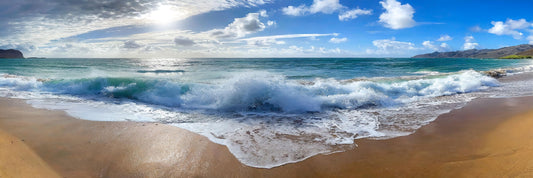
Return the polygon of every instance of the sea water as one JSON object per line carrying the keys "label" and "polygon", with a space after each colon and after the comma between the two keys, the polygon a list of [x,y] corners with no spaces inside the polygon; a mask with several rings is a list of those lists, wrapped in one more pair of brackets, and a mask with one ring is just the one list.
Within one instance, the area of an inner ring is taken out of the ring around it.
{"label": "sea water", "polygon": [[26,99],[34,107],[65,111],[76,118],[99,121],[157,122],[180,127],[207,137],[213,142],[227,146],[232,154],[244,164],[255,167],[268,168],[302,160],[314,155],[332,153],[356,148],[356,139],[364,138],[384,139],[407,135],[450,110],[461,107],[470,100],[480,97],[495,97],[533,95],[533,82],[529,80],[505,82],[483,75],[484,71],[503,69],[510,75],[531,71],[533,63],[529,60],[373,58],[250,58],[196,59],[171,58],[143,59],[65,59],[0,59],[0,97],[6,97]]}

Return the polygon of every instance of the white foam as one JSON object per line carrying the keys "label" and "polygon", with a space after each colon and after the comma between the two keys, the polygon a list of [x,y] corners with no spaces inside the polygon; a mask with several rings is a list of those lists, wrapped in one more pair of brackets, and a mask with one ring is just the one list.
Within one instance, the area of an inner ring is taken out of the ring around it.
{"label": "white foam", "polygon": [[482,75],[474,71],[464,71],[459,73],[438,78],[382,82],[366,81],[344,82],[333,79],[316,79],[305,85],[298,81],[289,80],[280,75],[266,72],[252,72],[236,73],[230,78],[206,83],[189,85],[187,90],[183,90],[184,84],[168,81],[125,80],[114,84],[115,79],[95,78],[79,80],[44,81],[29,77],[0,77],[0,96],[28,99],[28,103],[40,108],[63,110],[75,117],[88,120],[107,121],[163,122],[204,135],[214,142],[224,145],[244,164],[255,167],[268,168],[302,160],[317,154],[341,151],[355,147],[354,139],[363,138],[389,138],[408,134],[433,120],[439,115],[457,107],[475,97],[469,94],[454,95],[458,93],[466,93],[483,90],[499,85],[496,80]]}

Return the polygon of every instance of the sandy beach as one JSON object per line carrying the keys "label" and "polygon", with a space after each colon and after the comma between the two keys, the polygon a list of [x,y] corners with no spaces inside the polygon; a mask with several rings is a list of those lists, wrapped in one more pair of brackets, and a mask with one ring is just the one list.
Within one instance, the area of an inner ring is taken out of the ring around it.
{"label": "sandy beach", "polygon": [[371,1],[325,0],[294,1],[252,0],[0,0],[0,178],[197,178],[308,178],[323,177],[358,178],[407,177],[412,178],[533,177],[533,12],[533,0],[497,1],[441,1],[385,0]]}
{"label": "sandy beach", "polygon": [[34,177],[37,175],[45,177],[61,177],[31,149],[24,143],[25,141],[17,138],[4,132],[0,130],[0,177]]}
{"label": "sandy beach", "polygon": [[52,111],[33,108],[21,100],[0,98],[0,145],[2,145],[0,167],[0,177],[25,177],[35,175],[42,177],[54,177],[58,174],[62,177],[310,177],[482,177],[527,177],[533,175],[533,134],[529,128],[533,127],[533,97],[511,98],[476,99],[462,108],[440,116],[437,120],[423,127],[412,135],[385,140],[360,139],[355,141],[359,146],[353,150],[326,155],[318,155],[303,161],[269,169],[260,169],[245,166],[235,159],[226,147],[212,143],[206,138],[182,129],[161,124],[129,122],[98,122],[75,119],[60,111]]}

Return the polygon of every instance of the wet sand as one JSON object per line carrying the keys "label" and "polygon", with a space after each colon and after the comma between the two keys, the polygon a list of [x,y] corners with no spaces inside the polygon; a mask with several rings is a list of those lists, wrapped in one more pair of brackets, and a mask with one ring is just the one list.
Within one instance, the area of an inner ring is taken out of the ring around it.
{"label": "wet sand", "polygon": [[37,175],[44,177],[61,177],[45,162],[31,149],[24,143],[24,140],[19,139],[0,130],[0,178],[15,177],[34,177]]}
{"label": "wet sand", "polygon": [[[51,111],[32,108],[20,100],[0,98],[0,130],[20,139],[58,173],[64,177],[311,177],[478,177],[533,176],[533,132],[530,131],[533,126],[533,97],[481,99],[473,101],[463,108],[440,116],[437,120],[423,127],[412,135],[385,140],[356,139],[358,147],[353,150],[327,155],[318,155],[303,161],[270,169],[258,169],[243,165],[231,155],[226,147],[212,143],[204,137],[175,127],[152,123],[118,122],[96,122],[75,119],[60,111]],[[13,155],[1,154],[8,157]]]}

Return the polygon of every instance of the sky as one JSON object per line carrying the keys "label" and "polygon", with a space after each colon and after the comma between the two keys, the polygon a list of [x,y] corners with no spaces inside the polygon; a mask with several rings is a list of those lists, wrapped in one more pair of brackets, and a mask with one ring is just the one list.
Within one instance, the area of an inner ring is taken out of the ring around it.
{"label": "sky", "polygon": [[19,49],[28,57],[103,58],[140,58],[237,57],[241,58],[254,57],[408,57],[423,53],[474,49],[497,48],[522,44],[533,44],[533,0],[502,1],[498,0],[318,0],[178,0],[86,0],[82,1],[64,0],[0,0],[0,49]]}

